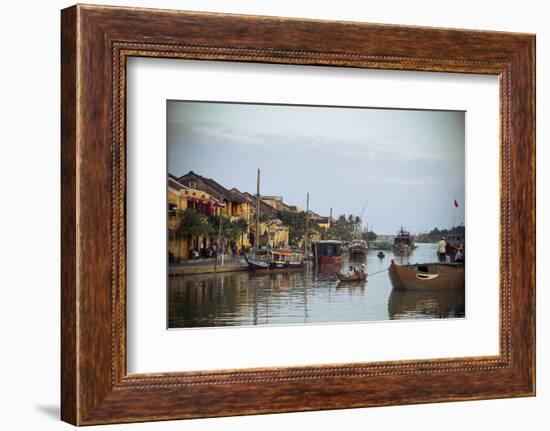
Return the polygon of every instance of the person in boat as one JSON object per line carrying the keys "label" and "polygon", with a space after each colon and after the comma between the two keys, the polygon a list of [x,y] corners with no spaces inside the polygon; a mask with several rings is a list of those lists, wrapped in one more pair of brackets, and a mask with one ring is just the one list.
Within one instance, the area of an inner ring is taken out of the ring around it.
{"label": "person in boat", "polygon": [[349,268],[349,274],[356,274],[356,270],[355,270],[354,266],[350,265]]}
{"label": "person in boat", "polygon": [[438,244],[438,258],[439,262],[445,262],[446,254],[446,245],[445,237],[442,237]]}
{"label": "person in boat", "polygon": [[366,267],[365,264],[361,264],[360,276],[361,275],[364,279],[365,275],[365,271]]}
{"label": "person in boat", "polygon": [[464,250],[462,245],[461,243],[455,254],[454,261],[454,262],[459,263],[464,263]]}

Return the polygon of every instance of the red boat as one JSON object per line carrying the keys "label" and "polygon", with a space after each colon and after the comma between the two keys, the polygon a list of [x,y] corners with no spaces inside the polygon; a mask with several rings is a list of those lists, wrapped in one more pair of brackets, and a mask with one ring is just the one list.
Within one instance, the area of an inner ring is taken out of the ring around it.
{"label": "red boat", "polygon": [[342,263],[342,242],[335,240],[322,240],[320,241],[314,241],[311,245],[312,252],[314,261],[317,265],[334,265]]}

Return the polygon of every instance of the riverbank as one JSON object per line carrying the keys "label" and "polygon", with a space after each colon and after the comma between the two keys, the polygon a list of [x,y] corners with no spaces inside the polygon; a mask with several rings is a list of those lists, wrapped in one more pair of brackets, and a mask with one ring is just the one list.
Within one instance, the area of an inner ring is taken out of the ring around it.
{"label": "riverbank", "polygon": [[202,274],[231,272],[238,271],[244,271],[248,269],[248,264],[241,258],[236,258],[228,257],[224,259],[223,267],[221,264],[221,259],[218,260],[217,265],[214,259],[205,259],[193,260],[180,263],[170,263],[168,269],[169,276],[178,276]]}

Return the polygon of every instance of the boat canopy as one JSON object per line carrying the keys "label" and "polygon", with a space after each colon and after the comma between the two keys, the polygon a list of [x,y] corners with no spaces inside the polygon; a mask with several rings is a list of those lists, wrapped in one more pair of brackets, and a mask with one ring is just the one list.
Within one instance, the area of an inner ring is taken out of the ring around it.
{"label": "boat canopy", "polygon": [[294,254],[295,254],[295,252],[289,251],[272,251],[270,252],[274,255],[291,256]]}
{"label": "boat canopy", "polygon": [[320,240],[318,241],[313,241],[312,243],[322,244],[335,245],[341,245],[342,243],[342,241],[336,240]]}

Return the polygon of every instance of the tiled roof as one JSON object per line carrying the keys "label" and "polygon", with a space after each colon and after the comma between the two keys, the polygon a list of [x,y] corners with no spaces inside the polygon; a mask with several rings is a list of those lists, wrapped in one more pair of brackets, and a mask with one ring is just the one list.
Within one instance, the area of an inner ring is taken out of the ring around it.
{"label": "tiled roof", "polygon": [[179,182],[188,183],[193,182],[202,183],[196,185],[197,189],[204,191],[215,197],[220,200],[234,201],[234,197],[232,193],[228,190],[212,179],[204,177],[191,171],[178,179]]}
{"label": "tiled roof", "polygon": [[171,175],[170,174],[168,181],[168,186],[177,191],[184,189],[188,189],[189,188],[185,186],[180,183]]}

